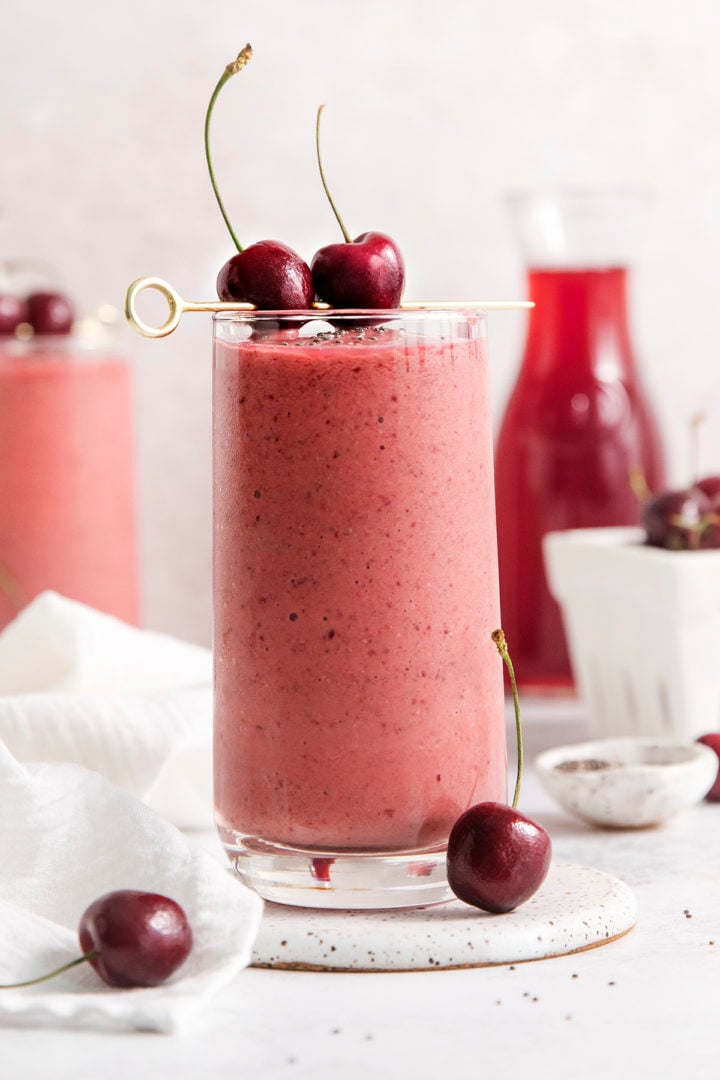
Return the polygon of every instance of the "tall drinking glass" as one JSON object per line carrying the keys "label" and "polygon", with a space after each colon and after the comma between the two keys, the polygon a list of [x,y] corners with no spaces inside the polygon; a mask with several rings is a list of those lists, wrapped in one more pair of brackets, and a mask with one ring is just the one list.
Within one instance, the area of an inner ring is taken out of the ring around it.
{"label": "tall drinking glass", "polygon": [[427,311],[328,314],[328,322],[294,314],[218,313],[214,321],[214,602],[216,670],[215,775],[217,825],[223,842],[243,879],[266,898],[300,906],[362,908],[420,905],[446,899],[445,848],[450,828],[461,812],[478,801],[506,798],[506,760],[502,666],[490,634],[500,623],[485,317],[482,312]]}

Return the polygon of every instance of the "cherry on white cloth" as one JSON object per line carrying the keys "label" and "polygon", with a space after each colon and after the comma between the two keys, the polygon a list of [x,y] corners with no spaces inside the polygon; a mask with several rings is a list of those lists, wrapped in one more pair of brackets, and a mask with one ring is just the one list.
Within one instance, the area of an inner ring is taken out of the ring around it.
{"label": "cherry on white cloth", "polygon": [[210,651],[163,634],[138,629],[77,602],[47,591],[39,596],[0,633],[0,739],[18,761],[70,761],[90,768],[142,798],[181,827],[211,827],[212,660]]}
{"label": "cherry on white cloth", "polygon": [[124,990],[109,988],[88,964],[81,965],[50,981],[20,990],[0,989],[0,1024],[173,1032],[199,1011],[213,993],[249,964],[262,913],[262,901],[218,860],[193,848],[184,834],[136,798],[85,767],[68,764],[21,764],[0,744],[0,983],[16,982],[41,975],[80,955],[76,929],[83,911],[95,899],[109,891],[129,888],[161,893],[177,901],[186,912],[195,940],[189,958],[161,987]]}

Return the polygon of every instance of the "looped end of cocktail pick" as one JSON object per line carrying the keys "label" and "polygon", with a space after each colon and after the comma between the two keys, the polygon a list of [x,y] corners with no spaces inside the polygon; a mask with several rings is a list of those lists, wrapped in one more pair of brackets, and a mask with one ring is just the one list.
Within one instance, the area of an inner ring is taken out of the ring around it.
{"label": "looped end of cocktail pick", "polygon": [[[161,337],[166,336],[173,332],[179,323],[181,316],[182,301],[179,295],[169,284],[162,279],[153,277],[138,278],[129,286],[126,293],[124,309],[126,318],[130,325],[140,334],[147,337]],[[164,323],[158,327],[151,326],[142,319],[137,311],[136,303],[139,295],[146,290],[153,290],[158,292],[168,301],[168,317]]]}
{"label": "looped end of cocktail pick", "polygon": [[[169,283],[158,277],[144,277],[135,280],[127,289],[124,308],[127,321],[137,332],[146,337],[157,338],[168,336],[176,329],[183,314],[190,312],[206,312],[211,313],[226,312],[251,313],[257,311],[256,305],[248,303],[215,301],[197,302],[185,301]],[[398,312],[447,311],[471,311],[520,310],[534,307],[533,301],[461,301],[403,302],[399,308],[380,313],[390,317]],[[146,290],[158,291],[168,303],[168,318],[159,326],[152,326],[143,320],[137,310],[137,298]],[[275,312],[261,311],[262,315],[278,317],[292,315],[315,315],[320,312],[326,313],[332,310],[328,304],[316,302],[309,311]],[[337,315],[360,314],[371,314],[365,309],[338,309]],[[371,313],[377,315],[377,310]]]}
{"label": "looped end of cocktail pick", "polygon": [[[129,287],[126,293],[124,309],[127,321],[141,335],[152,338],[159,338],[171,334],[177,327],[183,314],[192,311],[255,311],[254,305],[249,304],[216,302],[198,303],[185,301],[169,283],[158,277],[143,277],[135,280]],[[137,310],[137,298],[146,290],[158,291],[166,299],[168,306],[168,318],[159,326],[152,326],[143,320]]]}

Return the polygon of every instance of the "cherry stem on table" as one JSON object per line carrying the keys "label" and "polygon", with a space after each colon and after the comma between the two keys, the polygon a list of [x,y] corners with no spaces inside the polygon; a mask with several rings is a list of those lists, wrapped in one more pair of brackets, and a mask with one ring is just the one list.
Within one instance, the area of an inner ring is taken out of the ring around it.
{"label": "cherry stem on table", "polygon": [[234,231],[220,195],[215,177],[210,148],[210,125],[215,104],[222,89],[229,79],[243,69],[252,57],[252,48],[248,43],[239,53],[235,60],[227,65],[212,94],[208,105],[205,118],[204,135],[205,154],[210,180],[217,203],[228,230],[238,252],[242,252],[243,248]]}
{"label": "cherry stem on table", "polygon": [[523,740],[518,690],[513,665],[509,653],[504,633],[501,628],[492,632],[492,638],[507,669],[511,685],[513,699],[516,729],[517,747],[517,768],[515,788],[512,803],[512,808],[517,809],[520,794],[523,766]]}
{"label": "cherry stem on table", "polygon": [[320,147],[320,125],[322,112],[325,106],[320,104],[317,111],[316,122],[316,154],[322,185],[329,203],[342,232],[345,242],[350,243],[354,243],[336,206],[328,187],[324,171]]}
{"label": "cherry stem on table", "polygon": [[56,969],[44,975],[26,981],[10,984],[0,984],[0,990],[5,989],[14,989],[27,987],[41,983],[62,974],[71,969],[100,955],[99,950],[92,950],[82,956],[78,957]]}

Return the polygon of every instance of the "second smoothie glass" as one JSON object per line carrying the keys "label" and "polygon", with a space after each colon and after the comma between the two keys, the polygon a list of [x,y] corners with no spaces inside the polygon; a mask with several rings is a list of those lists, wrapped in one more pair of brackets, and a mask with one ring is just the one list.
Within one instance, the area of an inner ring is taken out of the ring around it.
{"label": "second smoothie glass", "polygon": [[481,311],[420,311],[316,314],[217,313],[214,320],[214,479],[215,791],[217,823],[224,846],[244,880],[267,899],[306,907],[385,908],[438,902],[451,897],[445,874],[445,845],[453,822],[476,801],[506,799],[506,758],[502,664],[490,635],[500,622],[485,316]]}
{"label": "second smoothie glass", "polygon": [[136,528],[132,372],[129,364],[112,343],[74,336],[39,335],[28,341],[0,339],[0,630],[41,592],[52,590],[134,624],[139,620],[139,588]]}

